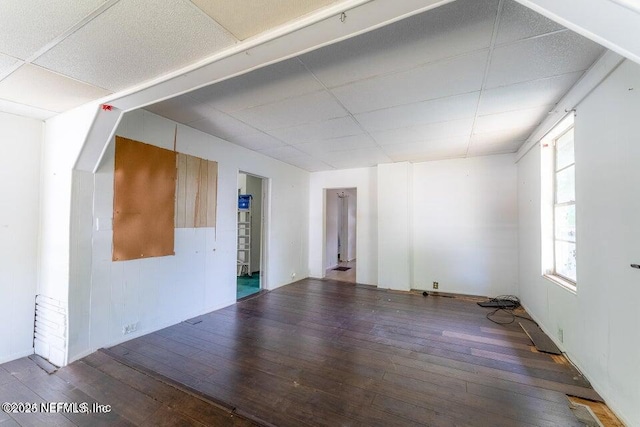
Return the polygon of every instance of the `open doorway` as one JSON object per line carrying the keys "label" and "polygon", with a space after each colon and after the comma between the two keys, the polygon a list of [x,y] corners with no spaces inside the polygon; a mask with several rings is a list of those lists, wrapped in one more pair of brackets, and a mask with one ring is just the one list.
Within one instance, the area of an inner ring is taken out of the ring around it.
{"label": "open doorway", "polygon": [[325,278],[356,283],[356,254],[357,210],[357,188],[342,188],[340,189],[325,189],[325,196],[325,261]]}
{"label": "open doorway", "polygon": [[264,219],[266,192],[266,180],[260,177],[239,171],[238,178],[237,250],[237,301],[259,292],[264,286],[263,280],[264,274],[264,228]]}

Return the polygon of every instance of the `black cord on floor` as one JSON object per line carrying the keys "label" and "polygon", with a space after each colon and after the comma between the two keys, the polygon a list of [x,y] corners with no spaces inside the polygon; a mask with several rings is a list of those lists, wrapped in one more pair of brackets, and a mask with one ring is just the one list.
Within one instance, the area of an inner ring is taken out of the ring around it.
{"label": "black cord on floor", "polygon": [[[513,295],[500,295],[488,301],[497,304],[497,308],[490,312],[486,315],[487,319],[499,325],[510,324],[514,322],[516,318],[518,318],[533,321],[531,318],[515,314],[514,311],[521,306],[519,298]],[[510,320],[506,321],[501,321],[491,318],[500,312],[504,312],[510,316]]]}

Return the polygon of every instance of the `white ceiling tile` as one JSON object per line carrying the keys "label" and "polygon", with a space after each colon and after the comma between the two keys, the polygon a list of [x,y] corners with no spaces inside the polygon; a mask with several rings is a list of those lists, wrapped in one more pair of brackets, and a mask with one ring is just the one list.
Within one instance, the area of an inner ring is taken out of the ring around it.
{"label": "white ceiling tile", "polygon": [[467,149],[462,147],[456,147],[458,148],[429,150],[422,152],[392,155],[388,156],[395,162],[408,162],[417,163],[421,162],[442,160],[446,159],[463,158],[467,156]]}
{"label": "white ceiling tile", "polygon": [[286,145],[279,147],[266,149],[258,151],[266,156],[281,160],[284,160],[292,158],[306,155],[308,153],[304,153],[297,149],[291,146]]}
{"label": "white ceiling tile", "polygon": [[320,8],[335,2],[337,0],[249,0],[242,1],[236,0],[190,0],[204,12],[210,16],[241,40],[258,34]]}
{"label": "white ceiling tile", "polygon": [[366,148],[364,149],[360,149],[344,151],[326,153],[319,157],[325,162],[334,167],[340,169],[374,166],[381,163],[388,163],[392,160],[379,148]]}
{"label": "white ceiling tile", "polygon": [[182,0],[121,0],[113,6],[40,57],[36,63],[50,69],[110,90],[120,90],[180,68],[235,43],[235,39],[225,30],[196,8]]}
{"label": "white ceiling tile", "polygon": [[409,68],[421,63],[426,63],[489,47],[497,10],[498,0],[458,0],[456,1],[333,45],[306,54],[301,58],[324,84],[331,87],[390,72]]}
{"label": "white ceiling tile", "polygon": [[307,93],[322,90],[322,86],[297,59],[293,58],[285,61],[261,68],[252,72],[199,89],[188,95],[209,103],[221,111],[230,112],[270,103]]}
{"label": "white ceiling tile", "polygon": [[501,86],[586,70],[604,51],[601,46],[571,31],[565,31],[496,47],[492,54],[491,63],[485,88],[489,88]]}
{"label": "white ceiling tile", "polygon": [[382,146],[396,144],[426,141],[460,136],[467,137],[471,134],[474,120],[474,117],[464,119],[435,123],[376,132],[370,134],[378,144]]}
{"label": "white ceiling tile", "polygon": [[145,107],[145,109],[156,114],[181,123],[186,124],[206,119],[216,112],[212,107],[207,104],[192,98],[187,95],[184,95],[173,98]]}
{"label": "white ceiling tile", "polygon": [[473,133],[478,134],[488,132],[495,132],[515,128],[530,128],[537,125],[546,118],[548,113],[553,107],[553,105],[538,107],[528,109],[512,111],[484,116],[478,116],[475,123]]}
{"label": "white ceiling tile", "polygon": [[517,127],[498,131],[473,134],[471,137],[471,142],[472,146],[478,146],[513,143],[521,143],[527,139],[535,129],[535,127]]}
{"label": "white ceiling tile", "polygon": [[394,107],[356,115],[356,118],[363,127],[370,132],[413,126],[424,124],[455,120],[473,117],[475,113],[480,92],[466,94]]}
{"label": "white ceiling tile", "polygon": [[1,20],[0,43],[0,52],[25,60],[34,54],[103,4],[106,0],[17,0],[2,0],[0,4],[0,17],[11,18]]}
{"label": "white ceiling tile", "polygon": [[234,136],[229,139],[229,141],[249,149],[258,151],[259,150],[263,150],[281,147],[286,145],[281,141],[261,132],[254,132],[256,133],[245,134]]}
{"label": "white ceiling tile", "polygon": [[348,116],[319,122],[310,123],[292,127],[271,130],[267,133],[292,145],[348,136],[362,134],[362,130],[352,117]]}
{"label": "white ceiling tile", "polygon": [[484,115],[522,109],[557,103],[564,94],[573,86],[584,72],[580,71],[578,72],[522,83],[486,90],[481,95],[478,115]]}
{"label": "white ceiling tile", "polygon": [[364,80],[332,89],[332,91],[345,107],[353,113],[369,111],[426,100],[439,98],[481,90],[488,54],[488,49],[478,52],[421,66],[410,70]]}
{"label": "white ceiling tile", "polygon": [[316,158],[309,155],[304,155],[302,156],[289,158],[285,161],[287,163],[300,168],[306,170],[310,172],[314,172],[334,169],[333,167],[322,161]]}
{"label": "white ceiling tile", "polygon": [[0,82],[0,98],[54,112],[62,112],[107,95],[107,91],[49,71],[33,65],[25,64],[6,78]]}
{"label": "white ceiling tile", "polygon": [[237,137],[255,133],[258,130],[224,113],[215,110],[211,110],[205,119],[187,123],[189,126],[199,130],[229,141],[231,141]]}
{"label": "white ceiling tile", "polygon": [[261,130],[267,130],[279,128],[288,127],[340,117],[344,117],[348,114],[331,95],[325,91],[320,91],[293,98],[290,98],[274,103],[251,108],[232,113],[233,116]]}
{"label": "white ceiling tile", "polygon": [[9,71],[11,67],[15,66],[18,62],[18,60],[10,56],[6,55],[0,53],[0,79],[2,75],[2,74]]}
{"label": "white ceiling tile", "polygon": [[414,158],[432,154],[437,152],[446,157],[456,156],[462,150],[466,150],[469,143],[469,136],[463,137],[446,138],[437,140],[389,145],[382,147],[382,150],[395,161],[400,158]]}
{"label": "white ceiling tile", "polygon": [[472,144],[468,151],[467,155],[470,157],[476,156],[493,155],[498,154],[515,153],[520,148],[524,141],[517,141],[515,142],[498,144],[484,145],[474,145]]}
{"label": "white ceiling tile", "polygon": [[519,40],[530,37],[536,36],[563,29],[564,27],[547,18],[527,7],[520,4],[513,0],[508,0],[504,2],[500,20],[496,41],[497,45],[498,44]]}
{"label": "white ceiling tile", "polygon": [[351,150],[366,148],[375,148],[377,147],[374,141],[366,134],[337,138],[296,145],[296,148],[304,152],[312,155],[316,155],[328,152]]}
{"label": "white ceiling tile", "polygon": [[383,149],[391,159],[395,162],[403,161],[416,162],[465,157],[469,142],[468,138],[451,138],[438,141],[430,141],[429,144],[421,143],[414,143],[390,146],[383,147]]}

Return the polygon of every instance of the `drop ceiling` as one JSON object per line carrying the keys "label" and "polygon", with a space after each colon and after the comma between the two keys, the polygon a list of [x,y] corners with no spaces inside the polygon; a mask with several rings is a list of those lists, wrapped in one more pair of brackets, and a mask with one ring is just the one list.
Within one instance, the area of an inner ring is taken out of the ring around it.
{"label": "drop ceiling", "polygon": [[404,161],[412,162],[515,152],[554,106],[604,52],[602,47],[511,0],[459,0],[347,40],[189,93],[148,107],[150,111],[237,144],[310,171],[372,166],[381,163]]}
{"label": "drop ceiling", "polygon": [[201,0],[1,0],[0,5],[0,110],[43,119],[98,98],[130,88],[199,61],[251,37],[334,3],[339,0],[218,0],[214,2]]}

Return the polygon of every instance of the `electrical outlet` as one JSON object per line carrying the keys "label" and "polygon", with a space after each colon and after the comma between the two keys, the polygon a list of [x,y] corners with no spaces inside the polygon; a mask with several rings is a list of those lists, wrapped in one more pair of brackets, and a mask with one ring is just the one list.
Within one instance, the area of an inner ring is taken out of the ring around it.
{"label": "electrical outlet", "polygon": [[434,281],[433,284],[433,289],[439,289],[439,283]]}
{"label": "electrical outlet", "polygon": [[558,338],[561,343],[563,343],[563,330],[562,328],[558,328]]}
{"label": "electrical outlet", "polygon": [[136,331],[138,327],[138,322],[136,322],[124,326],[123,329],[123,335],[126,335],[132,333]]}
{"label": "electrical outlet", "polygon": [[296,274],[295,272],[291,274],[291,279],[294,280],[295,280]]}

